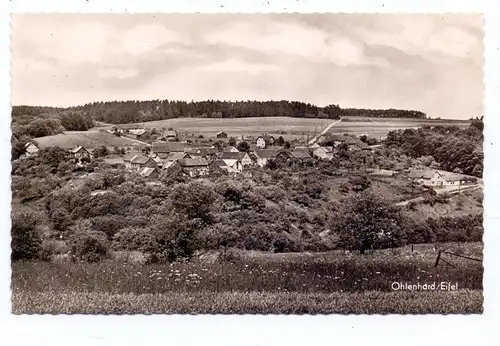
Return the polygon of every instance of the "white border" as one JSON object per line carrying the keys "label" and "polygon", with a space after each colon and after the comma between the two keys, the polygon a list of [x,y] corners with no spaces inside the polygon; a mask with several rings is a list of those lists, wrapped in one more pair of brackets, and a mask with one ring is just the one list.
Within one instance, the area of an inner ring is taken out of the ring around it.
{"label": "white border", "polygon": [[[141,0],[131,1],[89,0],[33,1],[4,0],[0,6],[0,89],[0,103],[1,107],[0,128],[0,222],[2,226],[0,259],[0,338],[6,344],[27,345],[96,345],[133,345],[150,343],[183,344],[280,345],[337,344],[421,345],[428,343],[443,345],[496,345],[500,339],[498,334],[500,301],[498,295],[500,288],[499,269],[494,255],[499,253],[500,208],[494,206],[500,192],[499,173],[500,143],[495,135],[500,128],[500,8],[496,0],[426,1],[420,0],[364,1],[290,0],[286,1],[188,0],[160,1]],[[472,12],[485,14],[485,168],[484,172],[485,184],[485,277],[484,281],[485,309],[483,316],[338,316],[108,316],[10,316],[10,262],[9,258],[10,200],[10,47],[10,12],[116,12],[331,12]]]}

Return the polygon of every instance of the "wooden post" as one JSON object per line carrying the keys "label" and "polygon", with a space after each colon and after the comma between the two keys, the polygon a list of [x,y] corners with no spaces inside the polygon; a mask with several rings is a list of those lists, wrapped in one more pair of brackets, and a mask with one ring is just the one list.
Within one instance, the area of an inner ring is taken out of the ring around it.
{"label": "wooden post", "polygon": [[437,267],[438,264],[440,259],[442,250],[439,250],[438,255],[436,259],[436,261],[434,266]]}

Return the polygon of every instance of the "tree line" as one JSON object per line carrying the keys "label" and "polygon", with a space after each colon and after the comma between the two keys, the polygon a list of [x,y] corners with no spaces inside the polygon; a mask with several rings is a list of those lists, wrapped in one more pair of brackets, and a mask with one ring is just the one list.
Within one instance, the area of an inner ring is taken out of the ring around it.
{"label": "tree line", "polygon": [[[194,117],[209,118],[236,118],[282,116],[308,118],[338,119],[343,116],[389,117],[402,118],[426,118],[426,114],[418,111],[391,109],[386,110],[342,108],[334,103],[324,107],[320,107],[309,103],[294,101],[226,101],[210,100],[193,102],[164,100],[152,100],[150,101],[122,101],[96,102],[74,107],[67,108],[67,110],[88,112],[94,120],[115,124],[141,122],[178,118]],[[54,112],[60,112],[61,109],[56,108],[21,106],[13,106],[12,116],[25,115],[39,115]]]}

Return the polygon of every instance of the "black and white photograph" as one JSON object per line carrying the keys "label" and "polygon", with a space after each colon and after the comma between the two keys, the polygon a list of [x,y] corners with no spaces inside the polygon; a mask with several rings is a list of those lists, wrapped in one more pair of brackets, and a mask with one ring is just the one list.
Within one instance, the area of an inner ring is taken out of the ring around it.
{"label": "black and white photograph", "polygon": [[11,17],[11,301],[13,314],[244,314],[249,315],[412,314],[483,314],[483,130],[484,126],[483,45],[483,16],[470,13],[112,13],[14,13]]}

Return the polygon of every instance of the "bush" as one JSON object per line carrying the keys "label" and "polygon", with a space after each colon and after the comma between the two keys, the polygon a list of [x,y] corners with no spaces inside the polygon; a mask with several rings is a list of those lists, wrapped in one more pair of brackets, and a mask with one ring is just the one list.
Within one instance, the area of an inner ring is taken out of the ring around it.
{"label": "bush", "polygon": [[12,214],[12,223],[11,234],[12,238],[11,243],[11,261],[24,260],[31,260],[36,259],[39,257],[41,249],[41,238],[37,228],[40,217],[32,212],[17,212]]}
{"label": "bush", "polygon": [[116,250],[120,250],[139,251],[145,253],[153,253],[158,252],[159,248],[158,243],[155,237],[152,233],[152,230],[147,228],[124,228],[114,235],[113,240],[112,247]]}
{"label": "bush", "polygon": [[70,238],[72,253],[75,258],[88,262],[97,262],[107,257],[109,248],[109,246],[106,234],[102,232],[92,231],[90,221],[86,220],[77,222],[73,228],[74,232]]}

